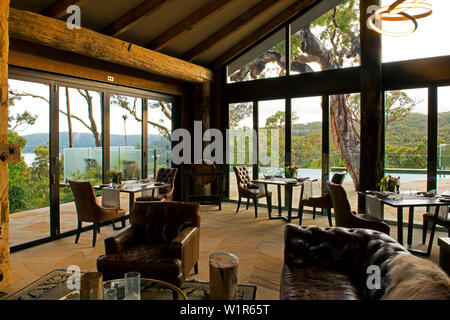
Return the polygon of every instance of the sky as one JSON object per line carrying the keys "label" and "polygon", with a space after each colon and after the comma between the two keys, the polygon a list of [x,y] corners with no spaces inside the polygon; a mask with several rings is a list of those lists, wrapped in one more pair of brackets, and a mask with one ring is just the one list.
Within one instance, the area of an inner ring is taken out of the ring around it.
{"label": "sky", "polygon": [[[49,132],[49,104],[43,100],[30,97],[23,97],[21,100],[16,102],[15,106],[11,108],[10,113],[13,114],[21,113],[27,110],[38,117],[34,126],[22,126],[19,130],[22,135],[37,133]],[[41,96],[49,100],[49,85],[9,79],[9,83],[10,89],[17,91]],[[73,88],[69,88],[69,93],[71,109],[72,114],[81,118],[89,124],[88,117],[88,112],[86,100]],[[125,110],[113,104],[110,111],[111,123],[111,134],[124,134],[124,121],[122,116],[127,113]],[[93,91],[89,91],[93,102],[93,115],[99,131],[101,133],[101,97],[100,93]],[[129,115],[126,121],[126,132],[130,135],[140,135],[142,124]],[[167,127],[171,128],[171,123],[163,114],[161,110],[150,109],[149,119],[153,121],[161,123]],[[73,119],[72,124],[72,132],[79,132],[90,133],[90,130],[79,121]],[[60,107],[63,111],[67,112],[66,101],[66,94],[65,87],[60,87],[60,94],[59,99]],[[64,114],[60,113],[60,132],[68,132],[68,125],[67,118]],[[137,103],[138,117],[142,119],[142,101],[138,98]],[[149,126],[149,133],[158,135],[158,131],[153,126]],[[134,97],[126,97],[130,104],[134,104]],[[149,104],[157,102],[149,99]]]}
{"label": "sky", "polygon": [[[396,37],[382,36],[382,62],[387,62],[445,55],[450,55],[450,43],[448,33],[450,29],[450,19],[446,16],[450,10],[450,0],[428,0],[433,6],[433,14],[428,17],[418,20],[418,28],[416,32],[403,37]],[[28,126],[21,134],[27,134],[45,132],[49,132],[49,105],[43,101],[31,98],[22,98],[13,109],[16,114],[27,109],[39,116],[35,126]],[[315,96],[310,98],[292,99],[292,109],[299,115],[298,123],[307,123],[322,120],[321,115],[320,98]],[[40,95],[49,98],[49,88],[45,85],[14,80],[10,80],[10,86],[14,89]],[[267,118],[279,110],[284,110],[284,100],[276,100],[274,101],[264,101],[260,103],[260,123],[264,123]],[[71,89],[70,94],[73,113],[87,120],[86,103],[76,90]],[[123,111],[114,106],[111,111],[111,132],[117,134],[123,134],[124,130]],[[411,98],[423,101],[412,111],[427,114],[427,89],[421,89],[417,90],[405,90]],[[450,111],[450,87],[439,88],[438,94],[439,112]],[[126,122],[127,134],[141,134],[141,124],[129,116]],[[97,93],[91,92],[94,99],[94,116],[99,124],[101,123],[100,116],[100,97]],[[165,118],[161,111],[150,110],[149,119],[155,121]],[[87,128],[77,121],[73,121],[73,132],[90,132]],[[60,132],[67,131],[67,120],[61,115]],[[65,92],[61,89],[60,100],[60,105],[65,108]],[[252,128],[252,121],[250,117],[241,123]],[[149,133],[158,134],[157,130],[149,125]],[[389,4],[394,0],[383,0],[382,5]],[[164,124],[170,127],[170,123],[166,119]],[[389,30],[392,26],[385,25]]]}

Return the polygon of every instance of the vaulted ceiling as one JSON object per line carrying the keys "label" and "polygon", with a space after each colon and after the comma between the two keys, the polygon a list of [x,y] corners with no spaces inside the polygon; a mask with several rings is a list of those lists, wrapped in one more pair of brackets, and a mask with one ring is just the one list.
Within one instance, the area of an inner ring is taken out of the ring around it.
{"label": "vaulted ceiling", "polygon": [[81,26],[95,31],[178,58],[208,67],[216,68],[233,58],[239,53],[252,45],[303,10],[321,2],[321,0],[125,0],[11,0],[11,7],[22,10],[26,10],[62,20],[67,19],[67,7],[71,5],[78,5],[81,9]]}

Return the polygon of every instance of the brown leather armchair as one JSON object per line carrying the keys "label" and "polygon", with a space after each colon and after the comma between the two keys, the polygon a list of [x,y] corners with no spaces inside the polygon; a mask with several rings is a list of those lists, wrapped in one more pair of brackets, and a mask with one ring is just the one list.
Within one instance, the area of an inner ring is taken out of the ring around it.
{"label": "brown leather armchair", "polygon": [[[315,226],[300,226],[288,224],[285,229],[284,265],[282,271],[280,290],[280,300],[377,300],[383,297],[390,285],[389,272],[391,259],[399,255],[411,255],[403,246],[384,233],[366,229],[350,229],[338,227],[326,228]],[[380,266],[380,289],[367,287],[367,283],[371,274],[368,270],[368,266]]]}
{"label": "brown leather armchair", "polygon": [[200,210],[199,204],[176,202],[135,202],[130,217],[130,225],[126,228],[105,239],[105,255],[100,256],[97,260],[97,270],[103,274],[105,279],[123,278],[124,274],[131,271],[139,271],[142,277],[151,278],[161,280],[180,286],[184,280],[192,271],[198,274]]}
{"label": "brown leather armchair", "polygon": [[127,211],[119,208],[108,208],[101,206],[95,194],[93,186],[90,181],[76,181],[68,180],[75,199],[78,223],[77,232],[75,240],[75,243],[78,243],[82,226],[82,222],[91,222],[94,224],[93,231],[93,241],[92,246],[95,247],[97,233],[100,233],[100,222],[112,221],[124,216]]}
{"label": "brown leather armchair", "polygon": [[389,226],[380,220],[373,216],[369,214],[363,214],[357,215],[356,212],[352,212],[350,204],[348,200],[346,192],[342,185],[335,184],[331,182],[327,182],[328,187],[332,200],[334,206],[335,220],[337,226],[350,228],[361,228],[377,230],[386,234],[390,235],[390,230]]}
{"label": "brown leather armchair", "polygon": [[[331,210],[333,206],[331,198],[329,191],[326,192],[326,193],[320,196],[313,197],[313,196],[304,199],[300,199],[299,204],[298,214],[299,220],[299,225],[303,224],[302,223],[303,211],[303,207],[307,206],[309,207],[313,207],[313,218],[315,220],[316,208],[321,208],[322,214],[324,213],[324,209],[327,213],[330,227],[332,224]],[[331,182],[337,184],[342,185],[345,177],[346,172],[338,172],[333,175]]]}
{"label": "brown leather armchair", "polygon": [[136,201],[173,201],[173,196],[175,184],[175,181],[178,169],[176,168],[160,168],[158,171],[157,176],[155,181],[162,182],[170,184],[170,187],[164,188],[160,188],[158,191],[158,195],[156,196],[151,195],[147,195],[136,198]]}
{"label": "brown leather armchair", "polygon": [[255,210],[255,219],[258,215],[258,199],[262,198],[267,197],[268,207],[270,213],[271,209],[271,199],[272,193],[270,192],[266,194],[265,190],[256,184],[252,183],[247,167],[244,165],[240,166],[233,166],[237,182],[239,198],[236,214],[239,210],[241,202],[241,198],[247,198],[247,210],[248,210],[250,199],[252,199],[254,204]]}

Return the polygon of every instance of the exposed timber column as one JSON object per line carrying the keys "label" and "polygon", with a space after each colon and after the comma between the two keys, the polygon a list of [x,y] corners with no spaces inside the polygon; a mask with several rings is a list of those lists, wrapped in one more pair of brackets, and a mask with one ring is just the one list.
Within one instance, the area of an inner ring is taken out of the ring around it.
{"label": "exposed timber column", "polygon": [[[205,131],[211,128],[211,83],[207,82],[202,84],[195,84],[194,95],[194,102],[195,106],[194,117],[194,121],[202,121],[202,125],[201,140]],[[205,188],[201,188],[201,186],[194,184],[194,191],[196,195],[211,195],[211,185],[207,185]],[[206,142],[194,141],[196,138],[200,138],[200,134],[199,137],[193,135],[194,146],[201,146],[202,158],[203,156],[203,149],[210,143]],[[196,160],[194,155],[193,157],[193,161]],[[196,150],[200,152],[200,149]],[[193,154],[195,155],[195,149]]]}
{"label": "exposed timber column", "polygon": [[[9,43],[8,26],[9,8],[10,0],[2,0],[0,3],[0,145],[8,143],[8,65]],[[8,284],[10,279],[9,264],[9,210],[8,187],[8,164],[4,161],[0,161],[0,289]]]}
{"label": "exposed timber column", "polygon": [[[384,173],[384,112],[382,94],[382,81],[381,74],[382,70],[381,55],[381,35],[367,27],[367,20],[374,11],[372,6],[380,6],[380,0],[360,0],[360,30],[361,52],[361,120],[360,153],[360,182],[358,190],[362,191],[369,190],[375,190]],[[363,210],[365,209],[365,202],[363,197],[359,197],[358,207]]]}

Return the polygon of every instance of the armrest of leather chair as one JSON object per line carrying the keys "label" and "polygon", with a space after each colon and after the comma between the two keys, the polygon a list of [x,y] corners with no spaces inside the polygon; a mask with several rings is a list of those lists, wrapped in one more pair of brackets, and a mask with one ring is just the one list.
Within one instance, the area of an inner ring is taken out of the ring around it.
{"label": "armrest of leather chair", "polygon": [[121,252],[132,246],[136,240],[136,229],[134,225],[129,225],[129,226],[115,233],[111,236],[105,239],[105,251],[106,255]]}
{"label": "armrest of leather chair", "polygon": [[352,227],[359,228],[371,229],[379,231],[384,233],[388,235],[390,234],[390,227],[385,223],[380,220],[371,219],[367,219],[362,216],[355,213],[356,214],[352,216],[352,222],[351,220]]}
{"label": "armrest of leather chair", "polygon": [[197,262],[199,258],[199,241],[200,233],[198,227],[188,227],[182,231],[179,235],[172,240],[169,245],[169,250],[172,257],[181,259],[183,267],[183,273],[187,276],[192,270]]}

